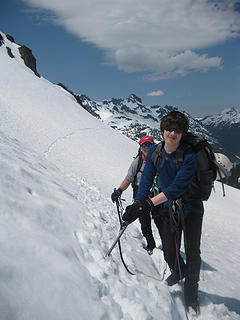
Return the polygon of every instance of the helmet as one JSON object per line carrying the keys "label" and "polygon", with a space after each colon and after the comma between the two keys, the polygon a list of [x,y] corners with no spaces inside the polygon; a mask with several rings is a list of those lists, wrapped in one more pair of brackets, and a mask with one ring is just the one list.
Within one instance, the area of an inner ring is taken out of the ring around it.
{"label": "helmet", "polygon": [[[226,178],[230,176],[231,169],[233,168],[233,164],[232,163],[226,155],[219,153],[214,153],[215,157],[221,173],[222,177],[222,178]],[[220,179],[219,174],[219,172],[216,179]]]}
{"label": "helmet", "polygon": [[154,141],[152,137],[150,136],[144,136],[140,139],[139,144],[140,145],[144,144],[143,143],[149,142],[153,144],[154,144]]}

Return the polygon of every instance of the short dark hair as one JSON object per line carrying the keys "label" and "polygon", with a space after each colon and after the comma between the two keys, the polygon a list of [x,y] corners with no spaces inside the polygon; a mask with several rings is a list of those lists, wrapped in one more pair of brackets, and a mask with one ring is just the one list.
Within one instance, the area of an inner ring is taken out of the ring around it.
{"label": "short dark hair", "polygon": [[165,129],[169,127],[175,126],[183,131],[183,134],[185,134],[188,132],[189,126],[189,120],[187,116],[181,112],[179,111],[172,111],[169,113],[161,119],[160,128],[160,129],[163,135],[164,128]]}

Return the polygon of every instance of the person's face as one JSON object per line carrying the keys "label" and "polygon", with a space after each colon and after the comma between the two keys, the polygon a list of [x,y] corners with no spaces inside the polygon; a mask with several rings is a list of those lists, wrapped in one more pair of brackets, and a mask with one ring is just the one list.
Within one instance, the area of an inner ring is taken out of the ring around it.
{"label": "person's face", "polygon": [[142,143],[144,144],[140,145],[140,149],[145,156],[147,156],[147,154],[151,145],[153,145],[149,142],[145,142],[147,143]]}
{"label": "person's face", "polygon": [[183,134],[181,130],[175,126],[171,126],[173,127],[169,127],[165,129],[164,130],[163,135],[165,142],[167,145],[172,147],[173,148],[177,148],[179,146],[180,142],[181,139]]}

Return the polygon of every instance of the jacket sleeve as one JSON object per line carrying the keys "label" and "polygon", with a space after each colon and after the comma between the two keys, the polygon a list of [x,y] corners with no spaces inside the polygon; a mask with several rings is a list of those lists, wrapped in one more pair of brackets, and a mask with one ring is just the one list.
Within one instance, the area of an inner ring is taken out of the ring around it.
{"label": "jacket sleeve", "polygon": [[154,178],[156,174],[156,170],[154,165],[151,159],[151,156],[153,152],[156,148],[157,146],[155,145],[151,147],[150,148],[147,157],[145,166],[141,176],[140,182],[137,194],[135,200],[143,200],[147,199],[151,188],[153,183]]}

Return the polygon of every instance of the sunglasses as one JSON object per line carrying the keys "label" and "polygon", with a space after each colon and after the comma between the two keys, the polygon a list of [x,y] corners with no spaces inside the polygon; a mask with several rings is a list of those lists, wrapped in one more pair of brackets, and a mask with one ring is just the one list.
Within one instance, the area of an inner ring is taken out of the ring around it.
{"label": "sunglasses", "polygon": [[177,134],[182,134],[183,132],[184,131],[179,128],[168,127],[164,129],[169,132],[173,132],[173,131]]}
{"label": "sunglasses", "polygon": [[145,142],[147,143],[144,143],[140,145],[142,148],[149,147],[153,144],[149,142]]}

